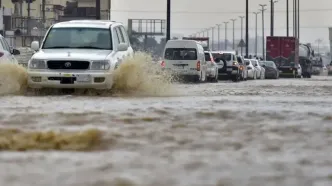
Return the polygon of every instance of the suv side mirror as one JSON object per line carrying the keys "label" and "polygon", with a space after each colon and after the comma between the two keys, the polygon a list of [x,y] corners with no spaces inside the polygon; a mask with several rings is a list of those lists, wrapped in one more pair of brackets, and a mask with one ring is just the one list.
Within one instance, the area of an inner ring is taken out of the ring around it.
{"label": "suv side mirror", "polygon": [[12,49],[11,52],[12,55],[20,55],[20,51],[16,49]]}
{"label": "suv side mirror", "polygon": [[128,47],[129,46],[125,43],[120,43],[118,46],[118,51],[127,51]]}
{"label": "suv side mirror", "polygon": [[33,41],[31,44],[31,48],[36,51],[40,50],[39,49],[39,41]]}

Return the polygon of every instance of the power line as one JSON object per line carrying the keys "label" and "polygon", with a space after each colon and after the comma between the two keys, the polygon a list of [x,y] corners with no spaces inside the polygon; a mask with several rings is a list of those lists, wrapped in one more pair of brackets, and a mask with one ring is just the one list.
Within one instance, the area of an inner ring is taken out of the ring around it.
{"label": "power line", "polygon": [[[172,11],[172,14],[242,14],[245,12],[241,11],[229,11],[211,12],[212,11],[204,12],[184,11]],[[110,10],[113,12],[125,12],[142,13],[166,13],[166,11],[162,10],[155,11],[151,10]],[[303,13],[308,12],[325,12],[332,11],[332,9],[330,8],[326,9],[303,9],[299,11]],[[284,13],[287,11],[285,10],[277,10],[273,12],[276,13]],[[269,11],[265,11],[268,13],[269,13]]]}
{"label": "power line", "polygon": [[[332,25],[330,26],[302,26],[299,28],[304,29],[329,29],[327,28],[332,27]],[[176,29],[180,30],[178,29],[191,30],[201,30],[201,28],[187,28],[183,27],[183,28],[178,27],[176,28],[176,27],[172,29]],[[274,28],[277,29],[286,29],[286,27],[276,27],[278,28]],[[236,30],[241,30],[241,28],[239,27],[237,28],[234,29]],[[257,28],[249,27],[249,29],[255,29]],[[262,28],[263,27],[259,28],[262,29]],[[264,28],[267,29],[269,28]],[[290,28],[292,28],[291,26]]]}

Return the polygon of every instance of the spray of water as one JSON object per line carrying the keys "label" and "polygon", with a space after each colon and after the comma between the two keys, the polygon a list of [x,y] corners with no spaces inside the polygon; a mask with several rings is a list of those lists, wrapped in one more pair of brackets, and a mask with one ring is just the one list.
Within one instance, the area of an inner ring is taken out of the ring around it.
{"label": "spray of water", "polygon": [[[143,52],[136,52],[133,56],[126,59],[115,71],[113,75],[114,81],[113,87],[111,91],[103,91],[103,96],[115,96],[113,95],[122,96],[166,96],[174,94],[175,92],[172,85],[172,76],[166,72],[162,71],[159,64],[157,64],[152,60],[151,55]],[[0,64],[0,95],[17,94],[42,95],[57,94],[62,93],[57,90],[34,91],[27,92],[27,72],[25,68],[19,65],[7,63]],[[71,93],[78,95],[100,95],[100,92],[92,91],[85,91],[79,90]]]}
{"label": "spray of water", "polygon": [[17,64],[5,63],[0,63],[0,95],[16,94],[20,94],[25,92],[27,87],[27,72],[25,68]]}

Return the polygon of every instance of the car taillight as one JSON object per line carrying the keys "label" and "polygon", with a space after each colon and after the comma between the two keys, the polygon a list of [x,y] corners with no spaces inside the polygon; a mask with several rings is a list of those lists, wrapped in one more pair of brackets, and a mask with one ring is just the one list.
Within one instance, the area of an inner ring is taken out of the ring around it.
{"label": "car taillight", "polygon": [[201,66],[200,61],[197,61],[197,71],[200,71]]}
{"label": "car taillight", "polygon": [[164,69],[165,65],[165,61],[162,61],[161,63],[161,67],[163,67]]}
{"label": "car taillight", "polygon": [[5,53],[0,52],[0,56],[1,58],[4,54]]}

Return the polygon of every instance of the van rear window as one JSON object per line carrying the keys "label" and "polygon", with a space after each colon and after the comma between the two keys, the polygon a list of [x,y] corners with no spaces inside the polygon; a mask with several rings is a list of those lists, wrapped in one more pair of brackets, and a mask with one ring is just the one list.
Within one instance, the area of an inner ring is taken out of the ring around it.
{"label": "van rear window", "polygon": [[164,58],[167,60],[197,60],[197,50],[194,48],[167,48],[165,52],[165,54]]}

